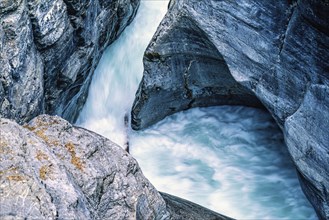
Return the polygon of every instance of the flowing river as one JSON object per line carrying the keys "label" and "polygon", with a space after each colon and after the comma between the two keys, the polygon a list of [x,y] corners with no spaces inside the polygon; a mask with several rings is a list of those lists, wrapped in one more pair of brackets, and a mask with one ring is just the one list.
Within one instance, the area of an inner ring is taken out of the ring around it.
{"label": "flowing river", "polygon": [[128,131],[130,142],[130,152],[138,161],[145,175],[155,186],[159,190],[187,199],[223,214],[240,219],[317,219],[314,211],[302,192],[292,163],[283,143],[283,136],[268,113],[258,109],[235,106],[227,106],[203,108],[197,108],[175,114],[168,117],[147,129],[138,132],[126,129],[124,125],[124,115],[130,111],[138,85],[142,77],[143,68],[142,61],[143,54],[150,40],[167,9],[168,1],[142,0],[139,10],[133,22],[124,32],[104,53],[96,70],[92,80],[87,101],[76,124],[101,134],[124,147]]}

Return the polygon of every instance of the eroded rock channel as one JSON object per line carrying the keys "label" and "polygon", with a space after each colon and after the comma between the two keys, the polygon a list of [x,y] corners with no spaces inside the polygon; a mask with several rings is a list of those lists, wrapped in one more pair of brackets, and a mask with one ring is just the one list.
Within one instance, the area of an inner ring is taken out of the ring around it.
{"label": "eroded rock channel", "polygon": [[[219,105],[241,105],[259,108],[263,110],[250,110],[252,115],[268,110],[283,133],[284,140],[298,174],[303,190],[315,209],[320,219],[328,219],[329,151],[329,137],[327,129],[329,125],[329,63],[329,3],[325,0],[313,1],[301,0],[268,2],[251,0],[223,1],[171,0],[166,14],[144,54],[144,74],[142,64],[134,65],[142,56],[148,42],[138,41],[154,34],[155,28],[144,33],[123,31],[132,21],[140,4],[139,0],[108,1],[96,0],[77,1],[63,0],[50,1],[17,0],[0,2],[0,212],[0,218],[25,218],[144,219],[230,219],[200,206],[164,193],[159,194],[142,173],[136,161],[113,142],[88,130],[75,126],[59,117],[41,115],[30,121],[34,117],[43,113],[57,114],[73,122],[79,117],[78,124],[100,133],[122,145],[130,138],[133,156],[142,148],[146,150],[162,145],[173,153],[186,150],[190,157],[165,160],[169,152],[161,152],[157,162],[162,165],[167,177],[159,177],[163,181],[172,174],[166,164],[178,164],[174,169],[194,171],[196,175],[186,176],[181,183],[187,187],[196,185],[202,191],[201,185],[196,182],[188,183],[200,179],[205,179],[211,189],[225,188],[225,181],[220,184],[214,180],[221,179],[217,169],[237,171],[230,166],[220,167],[217,154],[223,149],[213,151],[203,148],[210,155],[204,161],[196,156],[193,146],[197,142],[177,128],[181,128],[212,148],[225,148],[242,161],[247,159],[242,154],[248,155],[252,163],[261,160],[259,155],[251,155],[247,149],[259,142],[245,134],[249,128],[229,129],[228,118],[221,118],[212,109],[196,109],[169,117],[162,121],[168,115],[192,108]],[[213,136],[229,135],[242,141],[243,149],[232,143],[221,146]],[[147,27],[164,13],[155,10],[152,18],[147,19],[136,18],[142,27]],[[104,54],[113,58],[98,63],[105,47],[112,43],[123,32],[123,36]],[[263,178],[282,183],[280,175],[266,174]],[[238,107],[226,107],[233,112],[249,112],[248,108]],[[140,133],[124,127],[131,109],[131,126]],[[155,8],[140,7],[143,16]],[[255,130],[273,127],[266,122]],[[146,160],[158,156],[153,150]],[[275,170],[271,165],[263,169]],[[82,111],[88,93],[89,98]],[[211,166],[203,166],[206,160]],[[160,133],[164,136],[154,140]],[[175,119],[184,124],[175,124]],[[182,143],[179,135],[185,137]],[[138,138],[146,138],[144,143]],[[259,212],[260,216],[270,216]],[[132,105],[136,89],[136,98]],[[261,136],[261,131],[254,136]]]}
{"label": "eroded rock channel", "polygon": [[255,96],[266,107],[284,133],[285,141],[296,166],[304,192],[315,208],[320,218],[327,219],[329,215],[328,211],[329,161],[328,149],[329,137],[327,129],[329,122],[328,78],[329,40],[329,21],[328,16],[329,6],[327,1],[278,1],[274,2],[242,1],[215,1],[171,0],[169,11],[162,22],[146,51],[144,59],[145,70],[132,111],[132,128],[141,129],[162,119],[169,114],[194,106],[205,106],[217,104],[238,104],[255,105]]}

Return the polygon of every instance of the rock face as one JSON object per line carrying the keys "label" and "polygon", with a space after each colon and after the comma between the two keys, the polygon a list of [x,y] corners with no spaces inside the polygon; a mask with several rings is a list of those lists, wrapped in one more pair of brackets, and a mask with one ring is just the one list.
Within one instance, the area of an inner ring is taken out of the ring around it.
{"label": "rock face", "polygon": [[[34,119],[23,127],[10,120],[1,118],[0,125],[0,219],[26,218],[33,219],[182,219],[187,216],[187,219],[206,219],[205,216],[219,216],[215,219],[230,219],[189,202],[185,201],[181,212],[185,214],[181,214],[170,207],[152,185],[143,175],[136,161],[120,147],[103,137],[85,129],[73,126],[66,121],[56,116],[41,115]],[[196,210],[205,214],[204,218],[196,218],[191,214],[190,218],[186,213],[193,213]]]}
{"label": "rock face", "polygon": [[214,220],[218,220],[223,219],[228,220],[232,219],[225,216],[224,216],[198,205],[190,202],[181,198],[164,193],[161,193],[161,195],[165,201],[168,211],[172,214],[171,218],[174,219],[192,219],[199,220],[197,219]]}
{"label": "rock face", "polygon": [[114,1],[98,0],[85,0],[81,1],[63,0],[2,0],[0,4],[0,116],[14,119],[21,123],[25,122],[42,113],[57,114],[71,121],[75,120],[85,101],[92,74],[105,47],[115,40],[123,30],[132,20],[139,5],[140,0],[118,0]]}
{"label": "rock face", "polygon": [[260,106],[259,101],[267,108],[283,131],[287,146],[297,168],[303,190],[315,208],[320,218],[329,219],[329,137],[328,133],[329,121],[329,2],[324,0],[272,1],[240,0],[236,1],[171,0],[168,12],[157,31],[145,53],[144,62],[145,71],[137,93],[132,112],[132,128],[142,129],[174,112],[196,106],[205,106],[221,104],[240,104],[252,106]]}
{"label": "rock face", "polygon": [[37,219],[134,219],[138,210],[139,215],[146,219],[153,218],[161,219],[168,215],[166,211],[164,202],[159,194],[143,175],[136,161],[127,153],[118,146],[101,136],[81,128],[74,127],[59,117],[50,117],[43,115],[33,120],[24,128],[11,121],[4,119],[0,120],[1,136],[1,185],[0,214],[1,218],[10,216],[23,218],[27,217]]}

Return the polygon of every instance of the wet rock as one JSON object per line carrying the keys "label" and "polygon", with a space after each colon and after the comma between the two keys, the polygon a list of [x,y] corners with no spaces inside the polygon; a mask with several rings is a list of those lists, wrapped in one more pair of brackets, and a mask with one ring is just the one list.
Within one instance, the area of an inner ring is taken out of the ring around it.
{"label": "wet rock", "polygon": [[[167,32],[165,35],[160,34],[161,29],[156,34],[157,41],[150,44],[145,53],[144,60],[144,75],[137,94],[137,98],[134,104],[133,109],[132,125],[134,129],[143,128],[163,118],[167,115],[196,106],[206,106],[224,104],[229,104],[233,105],[242,104],[257,107],[263,106],[254,95],[234,80],[223,57],[218,51],[213,43],[208,39],[203,31],[192,21],[183,16],[178,15],[176,23],[172,23],[166,19],[162,23],[171,23],[169,29],[163,30]],[[160,104],[157,100],[161,100]]]}
{"label": "wet rock", "polygon": [[104,49],[116,39],[133,18],[139,5],[139,0],[107,1],[98,0],[94,1],[88,0],[79,1],[63,0],[47,0],[43,1],[35,0],[24,1],[16,0],[14,1],[0,1],[0,8],[0,116],[14,119],[20,123],[26,122],[40,114],[45,113],[61,115],[72,122],[76,119],[85,101],[92,74]]}
{"label": "wet rock", "polygon": [[283,131],[288,148],[297,168],[304,191],[319,215],[323,219],[329,218],[329,144],[329,136],[327,130],[329,123],[329,62],[329,16],[329,1],[290,1],[282,0],[273,2],[248,0],[236,1],[171,0],[169,11],[160,25],[145,53],[144,60],[145,71],[137,93],[132,112],[132,128],[141,129],[160,120],[169,114],[192,107],[225,104],[239,104],[253,106],[261,106],[260,102],[267,108]]}

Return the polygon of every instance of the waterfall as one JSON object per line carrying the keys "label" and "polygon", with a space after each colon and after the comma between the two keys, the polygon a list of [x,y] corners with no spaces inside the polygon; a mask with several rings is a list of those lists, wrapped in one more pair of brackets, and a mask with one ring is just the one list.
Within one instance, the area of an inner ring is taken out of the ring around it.
{"label": "waterfall", "polygon": [[143,69],[142,58],[146,48],[157,28],[167,9],[168,0],[152,0],[150,1],[141,1],[141,3],[134,21],[130,24],[122,34],[104,53],[95,71],[90,87],[86,103],[78,118],[77,123],[81,126],[97,132],[109,138],[113,141],[122,146],[126,143],[126,129],[124,123],[124,114],[129,114],[138,85],[142,77]]}
{"label": "waterfall", "polygon": [[125,113],[129,114],[138,84],[141,79],[143,70],[142,59],[145,49],[167,9],[168,1],[155,1],[142,1],[136,17],[132,23],[124,32],[104,53],[94,74],[86,103],[78,119],[77,124],[107,137],[123,147],[129,132],[131,153],[138,161],[145,175],[155,186],[158,190],[166,192],[188,199],[221,213],[235,218],[246,219],[316,219],[316,215],[301,190],[292,163],[283,143],[283,136],[268,113],[258,109],[234,106],[228,106],[193,109],[170,116],[147,129],[137,132],[129,130],[125,127]]}

